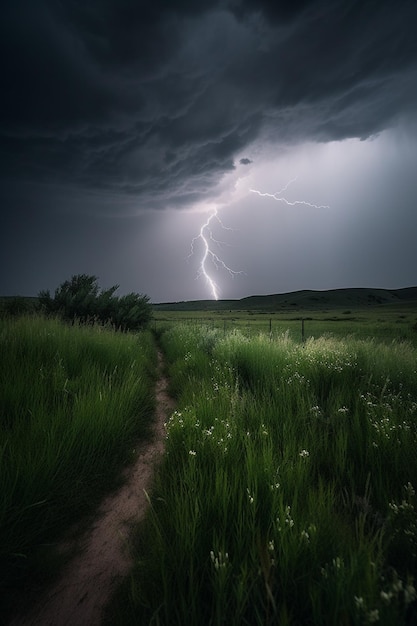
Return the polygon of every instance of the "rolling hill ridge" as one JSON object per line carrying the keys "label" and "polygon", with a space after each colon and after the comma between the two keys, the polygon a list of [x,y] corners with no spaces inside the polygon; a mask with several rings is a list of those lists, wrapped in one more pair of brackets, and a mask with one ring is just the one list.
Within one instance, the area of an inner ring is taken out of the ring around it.
{"label": "rolling hill ridge", "polygon": [[256,295],[237,300],[208,300],[188,301],[153,304],[153,308],[157,311],[243,311],[263,311],[267,312],[280,311],[319,310],[323,309],[358,308],[381,305],[393,305],[407,302],[411,304],[415,302],[417,308],[417,287],[408,287],[399,289],[349,288],[320,291],[316,290],[304,290],[281,294],[261,295]]}

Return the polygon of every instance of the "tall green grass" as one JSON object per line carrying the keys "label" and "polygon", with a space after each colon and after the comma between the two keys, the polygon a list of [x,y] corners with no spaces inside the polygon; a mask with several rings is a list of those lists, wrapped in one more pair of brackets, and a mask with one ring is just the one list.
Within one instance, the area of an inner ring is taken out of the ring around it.
{"label": "tall green grass", "polygon": [[6,598],[6,591],[24,580],[47,556],[51,546],[68,527],[92,509],[115,482],[123,465],[132,460],[134,443],[147,435],[154,404],[152,381],[155,369],[155,351],[151,334],[127,335],[96,327],[82,327],[65,325],[58,321],[33,318],[0,319],[0,420],[0,594]]}
{"label": "tall green grass", "polygon": [[274,341],[265,336],[249,339],[237,332],[226,334],[212,328],[178,326],[163,333],[161,340],[170,363],[173,390],[178,399],[178,407],[167,423],[166,455],[152,491],[151,510],[138,536],[138,560],[123,599],[123,610],[116,604],[109,618],[112,624],[149,624],[278,625],[407,624],[416,601],[417,535],[415,487],[417,483],[417,351],[408,344],[381,345],[373,341],[312,339],[303,346],[284,335]]}

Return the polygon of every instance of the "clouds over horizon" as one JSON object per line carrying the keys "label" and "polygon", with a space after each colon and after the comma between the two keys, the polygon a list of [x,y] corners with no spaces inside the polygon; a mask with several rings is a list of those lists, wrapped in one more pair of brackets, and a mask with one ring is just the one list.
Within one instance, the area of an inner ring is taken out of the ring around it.
{"label": "clouds over horizon", "polygon": [[[104,287],[117,283],[122,293],[146,292],[153,301],[188,300],[211,297],[207,282],[197,277],[205,248],[197,233],[212,211],[217,209],[227,231],[214,219],[210,246],[236,272],[233,279],[218,262],[207,266],[224,299],[263,293],[356,286],[397,288],[416,284],[417,249],[415,245],[417,186],[415,167],[417,156],[417,1],[406,0],[198,0],[5,0],[0,9],[1,98],[0,103],[0,205],[3,217],[0,232],[0,295],[35,295],[42,289],[52,289],[75,273],[95,274]],[[307,202],[289,205],[249,192],[250,188],[273,194],[283,188],[289,200]],[[189,257],[193,237],[195,254]]]}
{"label": "clouds over horizon", "polygon": [[142,209],[185,206],[211,197],[223,176],[240,165],[256,162],[256,145],[271,143],[291,145],[307,141],[324,142],[355,137],[365,139],[401,122],[414,121],[417,102],[417,41],[415,35],[417,4],[411,0],[374,2],[357,0],[280,2],[245,0],[207,0],[203,2],[158,0],[153,2],[58,0],[18,0],[6,2],[1,23],[2,93],[0,127],[2,167],[0,174],[3,182],[69,188],[132,201]]}

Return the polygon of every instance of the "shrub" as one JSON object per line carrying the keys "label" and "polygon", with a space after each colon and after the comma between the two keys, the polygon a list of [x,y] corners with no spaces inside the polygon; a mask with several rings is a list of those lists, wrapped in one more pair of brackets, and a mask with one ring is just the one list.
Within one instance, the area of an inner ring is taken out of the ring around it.
{"label": "shrub", "polygon": [[64,282],[56,290],[53,298],[48,290],[41,291],[38,296],[41,309],[48,315],[57,315],[68,321],[78,320],[83,323],[98,321],[102,323],[109,323],[123,330],[137,330],[147,326],[152,316],[152,311],[148,296],[134,293],[129,294],[120,298],[114,295],[119,285],[113,286],[106,290],[100,290],[97,277],[84,274],[79,274]]}

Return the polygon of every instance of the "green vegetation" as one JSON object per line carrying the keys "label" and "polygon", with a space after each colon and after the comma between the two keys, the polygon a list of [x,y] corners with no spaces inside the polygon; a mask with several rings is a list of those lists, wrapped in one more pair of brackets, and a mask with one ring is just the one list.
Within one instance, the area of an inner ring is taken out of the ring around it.
{"label": "green vegetation", "polygon": [[[274,309],[175,311],[154,309],[153,329],[164,351],[178,408],[167,422],[166,455],[156,475],[150,498],[150,511],[137,533],[137,558],[134,570],[108,612],[112,626],[142,623],[152,625],[210,624],[303,626],[379,624],[386,626],[415,625],[417,562],[417,454],[417,311],[413,293],[394,294],[371,304],[365,289],[359,292],[370,304],[331,298],[307,309],[312,292],[303,293],[304,305],[290,295],[288,308]],[[56,561],[55,546],[75,521],[86,520],[105,492],[117,484],[122,466],[133,459],[133,443],[146,436],[154,399],[155,346],[150,333],[116,333],[104,325],[89,325],[88,298],[103,304],[114,299],[114,288],[101,293],[94,277],[82,276],[63,284],[56,294],[62,314],[67,303],[81,307],[63,316],[73,324],[36,317],[20,317],[27,303],[21,299],[9,300],[10,312],[0,320],[1,366],[0,503],[0,595],[13,607],[12,589],[23,586],[29,576],[47,577]]]}
{"label": "green vegetation", "polygon": [[247,337],[254,337],[261,333],[270,335],[272,339],[277,339],[284,333],[288,333],[293,340],[299,342],[303,339],[318,338],[325,335],[337,338],[347,338],[365,339],[372,338],[389,343],[394,340],[407,341],[417,346],[417,303],[406,303],[392,305],[380,305],[371,307],[352,309],[301,310],[274,313],[255,311],[213,312],[168,311],[160,312],[154,309],[153,326],[156,330],[168,329],[172,324],[183,323],[192,326],[208,326],[221,330],[224,334],[237,329]]}
{"label": "green vegetation", "polygon": [[118,298],[114,294],[118,288],[118,284],[106,290],[100,290],[97,281],[97,277],[82,274],[72,276],[71,280],[63,282],[55,291],[53,299],[48,291],[41,291],[39,295],[39,304],[42,311],[48,315],[59,316],[68,321],[78,320],[82,322],[92,321],[112,324],[115,328],[123,330],[137,330],[147,326],[152,316],[152,310],[148,297],[133,293]]}
{"label": "green vegetation", "polygon": [[133,446],[139,439],[147,436],[154,405],[153,380],[156,364],[154,343],[150,332],[133,335],[113,332],[100,326],[68,325],[53,319],[47,320],[37,317],[0,318],[0,411],[1,419],[0,444],[0,595],[4,602],[12,595],[13,588],[21,586],[30,575],[44,576],[54,556],[54,544],[72,524],[94,510],[104,493],[113,487],[120,478],[120,468],[133,460]]}
{"label": "green vegetation", "polygon": [[156,478],[151,500],[151,510],[137,537],[138,559],[131,577],[109,615],[109,624],[152,624],[305,625],[412,624],[416,604],[417,550],[416,498],[417,474],[417,351],[408,343],[379,343],[373,340],[319,338],[297,343],[286,333],[271,341],[268,334],[249,338],[238,331],[228,333],[214,327],[178,324],[160,332],[179,409],[168,420],[165,460]]}
{"label": "green vegetation", "polygon": [[218,301],[184,302],[153,305],[154,328],[158,330],[169,327],[171,323],[185,322],[191,325],[206,325],[222,330],[224,334],[237,329],[247,336],[256,336],[259,332],[268,334],[274,339],[287,332],[294,341],[326,335],[343,338],[347,336],[358,339],[374,338],[380,341],[405,340],[417,346],[417,287],[395,290],[371,289],[340,289],[324,291],[303,291],[265,296],[257,296],[231,301]]}

